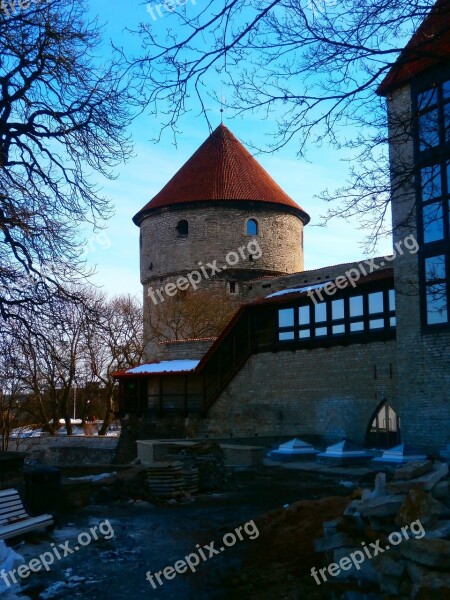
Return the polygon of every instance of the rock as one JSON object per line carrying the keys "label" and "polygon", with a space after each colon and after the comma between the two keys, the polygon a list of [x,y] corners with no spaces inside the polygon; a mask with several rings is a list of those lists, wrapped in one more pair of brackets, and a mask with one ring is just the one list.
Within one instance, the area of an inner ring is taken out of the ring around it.
{"label": "rock", "polygon": [[324,552],[344,547],[348,548],[353,546],[358,542],[348,535],[340,533],[335,533],[337,534],[331,536],[317,539],[314,542],[315,552]]}
{"label": "rock", "polygon": [[450,501],[450,483],[447,479],[443,481],[439,481],[432,489],[431,492],[434,498],[438,499],[448,504]]}
{"label": "rock", "polygon": [[331,521],[327,521],[323,523],[323,528],[324,536],[326,537],[330,537],[334,536],[337,532],[338,526],[342,520],[343,519],[335,519]]}
{"label": "rock", "polygon": [[429,460],[422,462],[412,462],[398,468],[394,474],[393,480],[409,480],[417,478],[422,476],[432,471],[433,469],[433,464],[431,460]]}
{"label": "rock", "polygon": [[383,594],[386,594],[397,597],[400,596],[400,592],[401,580],[398,578],[386,575],[384,575],[381,577],[379,582],[380,590]]}
{"label": "rock", "polygon": [[368,516],[384,517],[396,515],[406,499],[406,495],[389,495],[381,497],[360,501],[357,510],[363,516]]}
{"label": "rock", "polygon": [[386,474],[381,472],[376,475],[375,480],[375,487],[371,494],[371,498],[375,498],[382,497],[387,495],[386,482]]}
{"label": "rock", "polygon": [[341,521],[337,527],[338,531],[359,537],[361,533],[364,533],[366,526],[364,519],[357,513],[354,515],[348,516],[344,515]]}
{"label": "rock", "polygon": [[412,488],[410,491],[404,503],[401,507],[395,521],[397,525],[407,525],[419,519],[423,526],[432,525],[436,525],[439,515],[447,508],[429,494],[419,489]]}
{"label": "rock", "polygon": [[[356,579],[359,581],[374,583],[378,583],[379,579],[379,575],[375,568],[374,562],[367,559],[359,565],[360,567],[358,570],[353,564],[350,569],[341,571],[334,579]],[[333,562],[339,564],[340,560],[344,558],[349,558],[352,552],[361,551],[361,547],[359,544],[357,547],[353,546],[354,547],[340,548],[335,550],[333,554]]]}
{"label": "rock", "polygon": [[353,500],[354,499],[361,499],[362,497],[363,490],[360,488],[356,488],[356,489],[352,491],[349,497]]}
{"label": "rock", "polygon": [[361,492],[361,500],[367,500],[371,498],[372,496],[373,490],[367,488],[363,488]]}
{"label": "rock", "polygon": [[382,574],[400,578],[402,577],[405,571],[407,561],[404,560],[396,550],[392,550],[388,554],[384,553],[373,558],[373,562],[376,567],[378,572]]}
{"label": "rock", "polygon": [[448,462],[450,462],[450,444],[448,444],[446,448],[440,452],[440,457],[444,460]]}
{"label": "rock", "polygon": [[448,464],[436,461],[433,466],[433,470],[430,472],[418,478],[409,480],[399,480],[393,481],[386,486],[390,494],[394,494],[407,493],[412,488],[418,488],[428,492],[442,479],[447,476],[449,469]]}
{"label": "rock", "polygon": [[418,566],[413,563],[408,563],[407,569],[409,576],[413,582],[411,598],[415,600],[430,600],[433,598],[439,599],[450,598],[450,574],[441,572],[431,571]]}
{"label": "rock", "polygon": [[421,565],[442,569],[450,568],[450,541],[441,539],[431,539],[425,538],[404,541],[399,547],[400,554],[405,557]]}
{"label": "rock", "polygon": [[344,516],[352,516],[356,514],[358,514],[358,508],[361,502],[362,501],[357,500],[353,500],[346,508],[344,512]]}
{"label": "rock", "polygon": [[439,520],[437,526],[433,529],[427,528],[426,532],[425,537],[432,539],[433,538],[446,538],[450,537],[450,521],[446,520]]}

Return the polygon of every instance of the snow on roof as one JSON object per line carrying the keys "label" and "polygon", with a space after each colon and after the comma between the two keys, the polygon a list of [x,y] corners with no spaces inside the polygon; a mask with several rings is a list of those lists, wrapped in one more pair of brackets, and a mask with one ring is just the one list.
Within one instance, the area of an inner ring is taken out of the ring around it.
{"label": "snow on roof", "polygon": [[324,286],[333,280],[328,280],[317,284],[295,288],[291,288],[279,291],[266,296],[266,298],[271,298],[283,295],[295,293],[303,293],[324,287]]}
{"label": "snow on roof", "polygon": [[183,360],[171,360],[152,363],[144,364],[134,368],[128,369],[126,372],[127,375],[138,374],[173,372],[185,372],[194,370],[198,365],[200,361],[198,360],[192,360],[187,359]]}

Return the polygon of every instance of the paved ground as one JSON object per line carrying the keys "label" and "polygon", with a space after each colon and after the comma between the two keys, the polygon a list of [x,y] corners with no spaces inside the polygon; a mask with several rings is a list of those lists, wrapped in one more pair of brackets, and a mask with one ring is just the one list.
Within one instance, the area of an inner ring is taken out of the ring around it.
{"label": "paved ground", "polygon": [[199,565],[196,574],[178,575],[155,590],[145,577],[147,571],[159,571],[197,550],[196,544],[203,546],[215,540],[217,549],[224,534],[268,511],[299,500],[317,498],[333,494],[344,495],[349,492],[349,480],[358,483],[358,476],[312,472],[267,467],[251,473],[241,473],[234,476],[226,493],[198,497],[191,503],[154,507],[144,503],[132,503],[125,505],[91,506],[64,518],[57,529],[45,539],[39,538],[28,539],[15,548],[28,562],[45,552],[69,540],[71,550],[77,545],[77,535],[108,519],[115,532],[110,540],[100,539],[53,564],[49,572],[34,573],[26,579],[24,592],[29,598],[45,600],[68,598],[88,598],[92,600],[151,598],[174,599],[219,600],[226,598],[227,580],[236,571],[253,541],[240,542]]}

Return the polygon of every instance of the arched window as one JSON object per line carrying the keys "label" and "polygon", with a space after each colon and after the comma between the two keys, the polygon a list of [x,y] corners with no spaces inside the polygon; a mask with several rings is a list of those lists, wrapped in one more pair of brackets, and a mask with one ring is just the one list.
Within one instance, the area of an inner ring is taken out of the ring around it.
{"label": "arched window", "polygon": [[177,236],[182,238],[184,237],[188,237],[189,229],[188,221],[186,220],[180,220],[176,226]]}
{"label": "arched window", "polygon": [[399,444],[401,440],[400,427],[400,420],[397,414],[392,407],[387,401],[383,401],[378,407],[370,420],[366,434],[366,445],[369,447],[374,447],[382,449],[390,448]]}
{"label": "arched window", "polygon": [[258,234],[258,222],[254,219],[250,219],[247,221],[246,230],[246,234],[250,236],[257,236]]}

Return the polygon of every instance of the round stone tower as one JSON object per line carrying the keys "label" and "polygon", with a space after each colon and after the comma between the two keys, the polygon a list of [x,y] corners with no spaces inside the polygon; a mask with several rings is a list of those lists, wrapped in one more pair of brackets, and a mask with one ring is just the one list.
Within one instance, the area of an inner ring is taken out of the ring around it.
{"label": "round stone tower", "polygon": [[147,307],[168,296],[176,295],[178,289],[220,289],[239,298],[245,298],[244,282],[260,277],[298,272],[304,269],[303,248],[303,228],[310,220],[309,215],[287,195],[225,126],[220,125],[157,195],[137,213],[133,219],[135,224],[140,227],[140,275]]}

